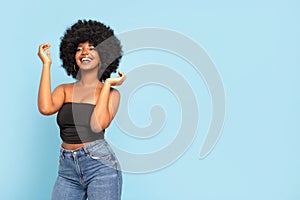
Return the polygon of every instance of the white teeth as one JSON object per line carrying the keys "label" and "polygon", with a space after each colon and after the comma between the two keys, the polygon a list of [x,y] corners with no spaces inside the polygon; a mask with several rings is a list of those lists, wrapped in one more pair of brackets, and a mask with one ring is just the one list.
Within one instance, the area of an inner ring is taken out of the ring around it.
{"label": "white teeth", "polygon": [[91,59],[86,57],[84,58],[83,59],[82,57],[81,62],[87,61],[91,61]]}

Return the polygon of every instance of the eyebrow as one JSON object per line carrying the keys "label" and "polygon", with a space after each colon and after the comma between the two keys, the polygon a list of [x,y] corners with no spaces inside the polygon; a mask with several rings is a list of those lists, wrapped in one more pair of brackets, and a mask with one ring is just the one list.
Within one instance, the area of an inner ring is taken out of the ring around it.
{"label": "eyebrow", "polygon": [[[76,46],[81,47],[82,47],[83,43],[80,43]],[[93,46],[94,48],[94,45],[92,44],[87,45],[90,47]]]}

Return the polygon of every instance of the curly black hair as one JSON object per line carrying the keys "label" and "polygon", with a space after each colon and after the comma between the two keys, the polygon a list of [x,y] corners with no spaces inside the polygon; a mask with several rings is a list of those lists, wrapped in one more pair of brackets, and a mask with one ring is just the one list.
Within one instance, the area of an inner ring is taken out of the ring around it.
{"label": "curly black hair", "polygon": [[114,35],[114,31],[108,26],[100,22],[92,20],[79,20],[69,28],[66,31],[61,39],[60,48],[60,58],[62,61],[62,65],[65,69],[68,75],[72,75],[73,78],[80,79],[80,72],[79,68],[76,64],[75,59],[75,54],[79,43],[89,42],[91,44],[96,47],[100,57],[101,66],[98,73],[98,78],[101,82],[110,77],[111,73],[116,72],[122,57],[122,48],[120,42],[116,36]]}

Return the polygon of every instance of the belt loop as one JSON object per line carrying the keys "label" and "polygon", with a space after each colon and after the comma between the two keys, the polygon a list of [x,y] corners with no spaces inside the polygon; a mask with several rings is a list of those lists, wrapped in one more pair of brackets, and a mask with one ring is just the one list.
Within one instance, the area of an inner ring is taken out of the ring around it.
{"label": "belt loop", "polygon": [[89,155],[89,152],[86,146],[84,146],[83,149],[86,155]]}
{"label": "belt loop", "polygon": [[60,151],[60,155],[61,159],[64,159],[64,151],[61,147]]}

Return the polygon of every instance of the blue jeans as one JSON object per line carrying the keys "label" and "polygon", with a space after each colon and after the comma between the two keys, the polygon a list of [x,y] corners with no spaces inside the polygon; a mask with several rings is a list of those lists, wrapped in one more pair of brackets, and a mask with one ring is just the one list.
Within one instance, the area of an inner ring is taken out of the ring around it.
{"label": "blue jeans", "polygon": [[74,150],[68,150],[61,148],[60,152],[58,176],[53,189],[52,196],[52,200],[84,200],[88,198],[88,200],[121,200],[122,175],[120,170],[120,166],[116,157],[108,143],[105,140],[101,139],[93,142],[81,148]]}

